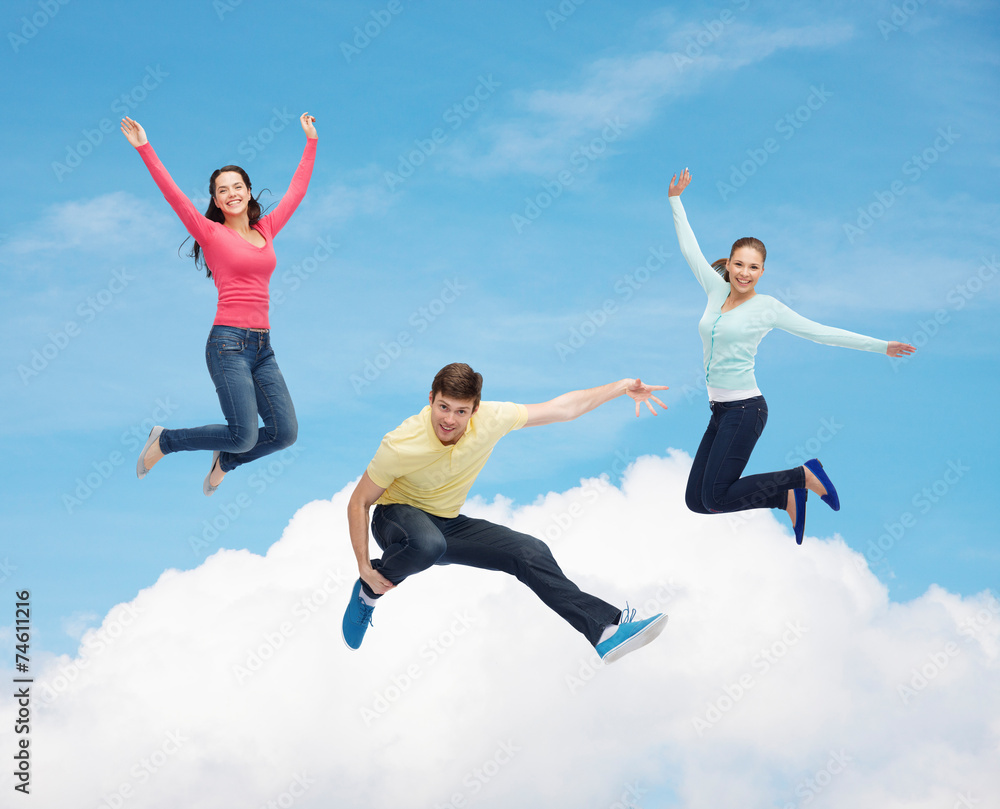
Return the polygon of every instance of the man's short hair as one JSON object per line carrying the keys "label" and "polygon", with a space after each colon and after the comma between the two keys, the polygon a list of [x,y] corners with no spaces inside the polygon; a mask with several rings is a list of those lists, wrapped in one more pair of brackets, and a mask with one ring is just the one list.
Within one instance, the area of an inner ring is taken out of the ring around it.
{"label": "man's short hair", "polygon": [[450,398],[462,400],[474,400],[473,410],[479,407],[482,385],[482,375],[476,372],[466,363],[452,363],[441,369],[434,378],[431,391],[432,399],[439,393]]}

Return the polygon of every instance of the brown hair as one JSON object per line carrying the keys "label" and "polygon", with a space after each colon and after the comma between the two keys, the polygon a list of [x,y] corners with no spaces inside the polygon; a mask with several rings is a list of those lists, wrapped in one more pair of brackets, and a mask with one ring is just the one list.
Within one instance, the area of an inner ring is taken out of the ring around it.
{"label": "brown hair", "polygon": [[[744,247],[753,249],[762,255],[762,266],[766,259],[766,249],[762,241],[754,237],[742,237],[733,243],[730,254],[730,259],[736,250]],[[719,259],[712,263],[712,268],[723,277],[726,282],[730,281],[727,267],[728,259]]]}
{"label": "brown hair", "polygon": [[[211,176],[209,184],[210,200],[204,216],[211,221],[221,224],[225,224],[225,216],[215,203],[215,187],[217,177],[224,172],[232,172],[240,174],[250,196],[247,210],[249,225],[252,229],[256,225],[263,213],[261,206],[257,198],[252,195],[252,187],[249,177],[244,169],[235,165],[228,165],[214,171]],[[196,266],[205,270],[208,278],[212,277],[212,273],[205,260],[199,243],[195,241],[189,254],[195,261]]]}
{"label": "brown hair", "polygon": [[465,400],[474,400],[473,410],[479,407],[482,385],[482,375],[476,372],[466,363],[453,363],[446,366],[439,371],[433,380],[431,392],[432,400],[438,393],[451,398]]}

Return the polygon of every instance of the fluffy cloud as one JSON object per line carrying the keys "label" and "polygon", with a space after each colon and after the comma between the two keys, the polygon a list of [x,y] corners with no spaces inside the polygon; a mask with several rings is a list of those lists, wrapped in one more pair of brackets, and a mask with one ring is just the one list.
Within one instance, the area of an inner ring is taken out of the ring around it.
{"label": "fluffy cloud", "polygon": [[[470,503],[466,511],[547,538],[563,568],[583,588],[616,603],[670,613],[668,627],[656,642],[611,666],[601,666],[587,643],[510,576],[471,569],[438,567],[408,581],[379,605],[362,650],[350,653],[341,642],[339,624],[355,570],[346,532],[345,505],[352,487],[301,508],[265,557],[224,549],[190,572],[168,571],[82,638],[79,656],[53,661],[33,684],[32,806],[37,807],[398,807],[825,806],[950,807],[1000,793],[995,757],[1000,736],[1000,605],[987,594],[963,598],[934,587],[914,602],[893,604],[862,558],[839,539],[808,537],[801,548],[771,513],[706,517],[686,512],[682,496],[689,456],[639,458],[617,487],[597,478],[519,508],[503,500]],[[16,705],[7,697],[0,709],[2,727],[12,728]],[[9,795],[14,782],[7,766],[0,787]]]}
{"label": "fluffy cloud", "polygon": [[795,48],[828,48],[852,38],[852,27],[841,23],[795,28],[762,29],[739,22],[739,15],[729,14],[724,22],[717,20],[671,27],[666,48],[598,59],[583,67],[576,86],[558,89],[541,89],[519,94],[515,100],[520,115],[495,123],[486,123],[448,148],[451,170],[484,178],[513,171],[544,174],[565,170],[580,173],[620,138],[629,138],[659,112],[667,101],[691,92],[705,77],[734,71],[764,60],[779,51]]}

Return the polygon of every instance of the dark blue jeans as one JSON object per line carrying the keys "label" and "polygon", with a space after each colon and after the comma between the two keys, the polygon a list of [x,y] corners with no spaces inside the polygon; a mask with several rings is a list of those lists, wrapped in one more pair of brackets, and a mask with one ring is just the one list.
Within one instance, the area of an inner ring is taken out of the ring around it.
{"label": "dark blue jeans", "polygon": [[733,402],[711,402],[712,415],[708,427],[695,456],[687,484],[685,497],[688,508],[697,513],[720,513],[762,508],[786,508],[788,490],[805,487],[805,473],[802,466],[787,470],[741,477],[756,443],[766,425],[768,410],[763,395]]}
{"label": "dark blue jeans", "polygon": [[[490,522],[461,515],[453,518],[440,518],[406,504],[377,505],[372,518],[372,532],[383,552],[383,558],[372,560],[373,567],[394,584],[433,565],[458,564],[508,573],[529,587],[544,603],[567,621],[596,646],[604,629],[618,618],[621,610],[602,600],[583,592],[564,575],[545,543],[533,537]],[[366,594],[374,598],[374,593],[363,583]]]}
{"label": "dark blue jeans", "polygon": [[[163,430],[160,437],[160,448],[165,453],[196,450],[221,450],[220,467],[225,472],[287,447],[295,442],[297,435],[297,420],[291,399],[270,343],[270,333],[226,326],[213,326],[206,347],[206,360],[227,425],[215,424],[195,428]],[[258,412],[263,422],[263,428],[258,427]]]}

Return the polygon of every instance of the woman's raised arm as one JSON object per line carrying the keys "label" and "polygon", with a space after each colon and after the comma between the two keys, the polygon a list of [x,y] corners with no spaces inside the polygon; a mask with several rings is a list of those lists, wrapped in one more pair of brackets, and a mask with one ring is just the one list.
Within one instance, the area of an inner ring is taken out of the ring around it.
{"label": "woman's raised arm", "polygon": [[712,288],[728,285],[707,261],[701,251],[696,238],[689,224],[679,196],[691,181],[691,173],[686,167],[678,177],[674,174],[668,189],[668,198],[672,210],[675,227],[681,252],[702,288],[708,293]]}
{"label": "woman's raised arm", "polygon": [[121,130],[131,145],[135,147],[165,199],[180,219],[190,235],[204,247],[206,240],[210,238],[213,223],[204,216],[183,193],[173,180],[149,143],[143,127],[132,119],[127,117],[122,119]]}

